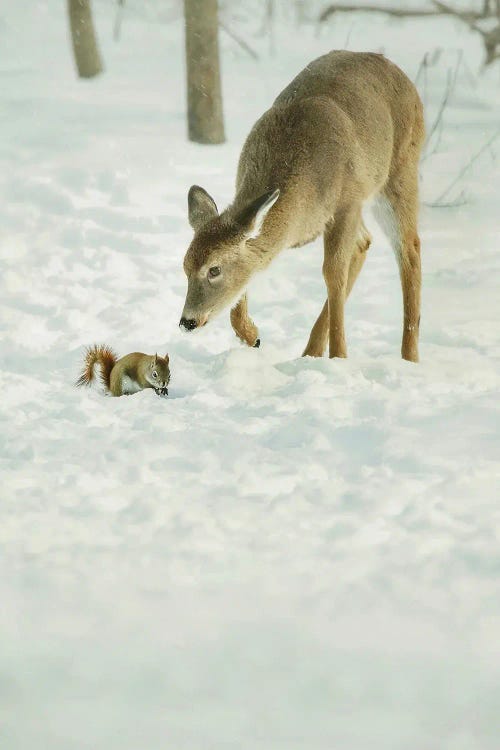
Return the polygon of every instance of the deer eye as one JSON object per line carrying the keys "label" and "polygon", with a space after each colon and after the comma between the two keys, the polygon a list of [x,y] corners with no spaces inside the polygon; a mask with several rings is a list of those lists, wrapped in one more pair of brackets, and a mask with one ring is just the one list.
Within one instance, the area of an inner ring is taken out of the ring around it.
{"label": "deer eye", "polygon": [[158,375],[157,371],[155,369],[152,373],[152,377],[155,379],[157,379]]}
{"label": "deer eye", "polygon": [[209,268],[208,274],[209,278],[214,278],[218,277],[221,273],[221,269],[218,265],[213,267]]}

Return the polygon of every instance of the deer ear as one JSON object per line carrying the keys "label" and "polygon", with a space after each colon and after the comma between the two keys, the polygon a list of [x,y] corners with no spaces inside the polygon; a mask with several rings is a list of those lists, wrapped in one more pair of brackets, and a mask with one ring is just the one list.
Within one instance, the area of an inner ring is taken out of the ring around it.
{"label": "deer ear", "polygon": [[269,211],[279,198],[280,192],[278,188],[277,190],[267,192],[260,196],[241,211],[238,217],[238,221],[244,229],[247,239],[255,239],[261,232],[264,221]]}
{"label": "deer ear", "polygon": [[218,216],[218,209],[212,197],[202,188],[194,184],[190,189],[188,195],[188,208],[189,222],[192,228],[196,231],[209,220]]}
{"label": "deer ear", "polygon": [[262,226],[267,215],[280,196],[280,190],[271,190],[261,195],[242,210],[237,218],[238,223],[242,226],[245,232],[247,240],[252,240],[259,236],[262,230]]}

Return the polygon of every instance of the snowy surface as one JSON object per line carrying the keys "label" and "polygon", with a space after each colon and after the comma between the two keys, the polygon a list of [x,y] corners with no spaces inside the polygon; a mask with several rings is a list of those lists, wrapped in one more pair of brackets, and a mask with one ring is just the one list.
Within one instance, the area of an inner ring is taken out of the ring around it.
{"label": "snowy surface", "polygon": [[[500,141],[484,152],[446,198],[463,205],[422,209],[423,293],[420,365],[399,359],[402,310],[397,270],[386,241],[368,216],[375,240],[347,310],[348,361],[299,359],[324,295],[320,243],[284,253],[252,287],[249,305],[261,333],[262,349],[249,351],[235,340],[225,315],[196,335],[182,335],[177,326],[185,295],[182,259],[191,235],[186,216],[186,191],[193,182],[204,185],[222,207],[231,200],[239,148],[251,124],[304,64],[331,47],[383,50],[415,79],[424,52],[431,52],[432,64],[419,82],[430,126],[444,94],[448,72],[460,62],[455,90],[422,168],[422,200],[432,204],[498,127],[500,106],[499,68],[476,78],[482,54],[479,40],[456,21],[394,22],[379,16],[345,15],[317,32],[286,17],[276,30],[276,53],[240,19],[235,28],[261,55],[255,63],[224,34],[222,43],[227,144],[216,148],[186,143],[182,25],[179,19],[159,24],[131,8],[119,46],[112,43],[113,2],[94,2],[106,73],[94,82],[75,80],[63,3],[19,0],[0,10],[1,461],[0,508],[0,739],[5,750],[369,750],[498,750],[500,730],[500,523],[499,516],[500,254]],[[151,391],[118,400],[72,387],[87,343],[106,342],[123,354],[135,350],[170,354],[172,370],[171,398],[159,400]]]}

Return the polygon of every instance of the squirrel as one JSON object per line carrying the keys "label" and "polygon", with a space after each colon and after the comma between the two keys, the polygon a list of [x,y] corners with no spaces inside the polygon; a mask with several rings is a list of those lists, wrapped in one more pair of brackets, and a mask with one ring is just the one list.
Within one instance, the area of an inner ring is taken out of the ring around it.
{"label": "squirrel", "polygon": [[97,363],[100,368],[100,379],[107,393],[113,396],[129,395],[147,388],[153,388],[158,395],[163,396],[168,395],[168,385],[170,380],[169,359],[168,354],[163,358],[156,355],[149,355],[138,352],[131,353],[119,359],[113,350],[106,345],[94,345],[86,349],[83,371],[74,385],[79,386],[90,386],[94,380],[95,375],[94,368]]}

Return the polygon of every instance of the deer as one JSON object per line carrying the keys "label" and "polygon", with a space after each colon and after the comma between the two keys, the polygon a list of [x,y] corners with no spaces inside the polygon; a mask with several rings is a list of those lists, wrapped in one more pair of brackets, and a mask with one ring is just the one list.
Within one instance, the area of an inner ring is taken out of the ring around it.
{"label": "deer", "polygon": [[324,253],[322,270],[326,288],[326,300],[313,327],[302,356],[322,357],[328,345],[329,358],[347,357],[344,317],[345,304],[364,263],[372,238],[363,221],[363,206],[370,201],[375,218],[389,239],[398,264],[403,298],[403,329],[401,355],[407,361],[418,362],[421,283],[420,241],[418,231],[418,165],[425,132],[423,107],[416,88],[402,70],[381,54],[334,50],[309,63],[278,96],[270,108],[257,120],[244,143],[237,168],[236,193],[233,202],[220,213],[214,200],[204,188],[194,184],[188,192],[188,216],[194,235],[183,261],[188,287],[179,327],[189,331],[205,326],[212,318],[229,306],[231,326],[239,339],[252,348],[261,345],[258,330],[248,311],[247,287],[254,274],[265,269],[283,249],[303,246],[323,234]]}

